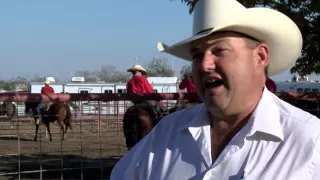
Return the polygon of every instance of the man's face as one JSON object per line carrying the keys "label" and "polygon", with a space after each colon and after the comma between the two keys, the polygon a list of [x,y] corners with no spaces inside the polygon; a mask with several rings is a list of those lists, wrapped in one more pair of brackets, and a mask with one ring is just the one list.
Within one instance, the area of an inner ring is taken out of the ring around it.
{"label": "man's face", "polygon": [[251,100],[251,95],[256,94],[259,89],[261,92],[264,84],[264,69],[268,63],[268,55],[268,49],[262,49],[268,47],[258,44],[253,48],[249,48],[246,39],[239,35],[234,33],[224,32],[226,33],[218,33],[196,41],[192,45],[191,54],[193,58],[192,69],[193,78],[199,95],[207,107],[210,112],[218,116],[227,116],[234,115],[241,112]]}
{"label": "man's face", "polygon": [[142,73],[140,71],[136,71],[135,74],[135,75],[140,76],[142,76]]}

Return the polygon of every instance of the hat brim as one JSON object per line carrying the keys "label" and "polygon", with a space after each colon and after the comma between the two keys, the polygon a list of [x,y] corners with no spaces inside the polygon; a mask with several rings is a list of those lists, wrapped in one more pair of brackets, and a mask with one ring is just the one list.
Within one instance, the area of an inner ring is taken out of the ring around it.
{"label": "hat brim", "polygon": [[132,69],[128,69],[127,72],[139,71],[144,75],[148,74],[147,73],[145,70],[141,69],[137,69],[131,68]]}
{"label": "hat brim", "polygon": [[283,14],[277,11],[267,8],[254,7],[256,8],[249,8],[229,16],[228,20],[226,20],[221,24],[217,26],[210,31],[205,32],[189,38],[171,46],[170,47],[160,42],[157,45],[158,51],[165,52],[177,57],[190,61],[192,61],[190,54],[191,42],[207,36],[211,34],[223,31],[230,31],[242,33],[252,37],[262,42],[267,44],[270,50],[269,57],[268,76],[276,75],[284,71],[293,66],[300,55],[303,41],[301,33],[298,27],[293,21]]}

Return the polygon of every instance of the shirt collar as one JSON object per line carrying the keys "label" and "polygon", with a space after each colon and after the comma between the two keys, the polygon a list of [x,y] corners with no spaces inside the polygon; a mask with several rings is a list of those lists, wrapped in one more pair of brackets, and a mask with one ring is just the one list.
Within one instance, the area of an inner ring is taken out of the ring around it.
{"label": "shirt collar", "polygon": [[[261,98],[255,109],[246,126],[245,125],[246,129],[249,129],[246,136],[253,136],[256,132],[260,132],[268,134],[278,138],[278,139],[283,140],[283,134],[282,127],[280,121],[281,116],[279,111],[278,106],[274,100],[273,94],[265,87],[264,88],[263,93]],[[179,131],[187,129],[193,134],[200,128],[204,126],[211,126],[207,115],[208,111],[203,103],[192,108],[192,110],[184,113],[183,117],[187,118],[188,116],[192,118],[187,122],[183,125],[178,128]]]}
{"label": "shirt collar", "polygon": [[[207,110],[204,104],[203,103],[199,105],[197,105],[195,106],[190,109],[190,111],[186,110],[185,111],[183,114],[183,119],[184,117],[189,120],[181,125],[177,130],[179,131],[184,130],[190,128],[197,128],[201,127],[205,125],[210,125],[210,123],[207,117]],[[188,118],[186,117],[191,117],[193,118]]]}
{"label": "shirt collar", "polygon": [[251,117],[248,123],[249,124],[251,125],[248,135],[249,136],[253,136],[256,132],[260,132],[272,135],[279,138],[281,140],[285,139],[284,138],[284,137],[281,124],[280,122],[281,116],[278,104],[275,101],[275,95],[268,90],[265,85],[262,96]]}

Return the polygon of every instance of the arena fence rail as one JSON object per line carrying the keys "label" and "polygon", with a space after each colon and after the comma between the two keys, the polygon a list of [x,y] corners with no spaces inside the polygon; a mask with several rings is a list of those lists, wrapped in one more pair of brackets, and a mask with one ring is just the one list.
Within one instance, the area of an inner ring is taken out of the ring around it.
{"label": "arena fence rail", "polygon": [[[0,93],[0,100],[1,104],[0,109],[0,179],[91,179],[109,179],[110,173],[114,165],[127,151],[122,129],[122,117],[127,108],[132,105],[130,100],[161,100],[169,108],[174,106],[173,102],[199,99],[195,93],[189,93],[139,94],[135,95],[125,94],[53,94],[49,95],[20,93]],[[60,126],[56,123],[51,123],[50,128],[52,135],[52,141],[49,140],[45,126],[41,124],[39,129],[37,141],[33,141],[35,133],[35,122],[31,114],[25,113],[25,102],[29,102],[50,101],[48,100],[64,101],[71,105],[72,112],[72,131],[67,131],[67,136],[62,142]],[[292,93],[278,93],[276,95],[288,102],[309,112],[319,117],[319,105],[320,95],[313,93],[304,94]],[[12,105],[15,107],[14,115],[11,120],[6,114],[7,107]]]}

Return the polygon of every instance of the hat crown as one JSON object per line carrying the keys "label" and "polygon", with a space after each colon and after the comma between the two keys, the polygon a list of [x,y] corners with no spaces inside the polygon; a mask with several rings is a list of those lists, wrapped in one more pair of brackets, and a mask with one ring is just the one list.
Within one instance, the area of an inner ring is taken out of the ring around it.
{"label": "hat crown", "polygon": [[216,26],[220,24],[232,14],[242,10],[245,10],[247,8],[235,0],[199,0],[196,4],[194,9],[193,24],[193,35],[195,35],[207,30],[209,30],[216,27]]}
{"label": "hat crown", "polygon": [[137,64],[135,65],[131,68],[126,71],[131,72],[134,70],[136,71],[136,70],[144,72],[146,74],[147,73],[146,69],[145,69],[140,65]]}
{"label": "hat crown", "polygon": [[142,68],[142,66],[137,64],[138,65],[135,65],[132,67],[133,69],[138,68]]}

